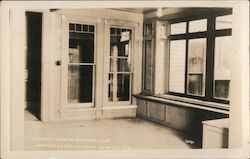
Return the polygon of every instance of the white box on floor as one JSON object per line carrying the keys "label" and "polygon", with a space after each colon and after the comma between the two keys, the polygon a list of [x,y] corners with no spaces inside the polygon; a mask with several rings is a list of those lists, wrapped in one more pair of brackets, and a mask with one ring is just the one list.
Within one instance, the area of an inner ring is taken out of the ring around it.
{"label": "white box on floor", "polygon": [[228,135],[229,119],[227,118],[225,119],[220,119],[203,121],[202,123],[203,125],[203,135],[202,144],[202,148],[228,148]]}

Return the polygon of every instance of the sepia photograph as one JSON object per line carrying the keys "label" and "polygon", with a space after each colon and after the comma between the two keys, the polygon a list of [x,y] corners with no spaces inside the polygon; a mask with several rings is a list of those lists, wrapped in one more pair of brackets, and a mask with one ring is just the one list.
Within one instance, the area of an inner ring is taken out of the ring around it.
{"label": "sepia photograph", "polygon": [[24,159],[113,158],[224,158],[237,158],[248,159],[250,151],[249,132],[249,112],[250,108],[249,91],[249,1],[245,0],[239,1],[216,0],[210,1],[201,0],[193,1],[175,1],[171,0],[159,1],[6,1],[0,1],[0,89],[1,135],[0,158],[5,159]]}

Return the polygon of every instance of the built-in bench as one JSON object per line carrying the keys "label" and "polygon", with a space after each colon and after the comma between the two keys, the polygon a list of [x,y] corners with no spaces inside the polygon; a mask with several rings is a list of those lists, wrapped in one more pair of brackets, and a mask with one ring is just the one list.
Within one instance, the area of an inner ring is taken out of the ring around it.
{"label": "built-in bench", "polygon": [[215,107],[211,107],[207,105],[205,106],[200,104],[196,104],[189,102],[179,101],[171,99],[164,98],[152,96],[140,95],[133,95],[136,99],[137,107],[136,116],[151,121],[182,131],[192,134],[195,138],[196,142],[199,142],[200,148],[203,142],[201,142],[203,130],[202,121],[216,119],[224,118],[228,118],[228,111],[226,107],[224,110],[222,106],[221,108]]}

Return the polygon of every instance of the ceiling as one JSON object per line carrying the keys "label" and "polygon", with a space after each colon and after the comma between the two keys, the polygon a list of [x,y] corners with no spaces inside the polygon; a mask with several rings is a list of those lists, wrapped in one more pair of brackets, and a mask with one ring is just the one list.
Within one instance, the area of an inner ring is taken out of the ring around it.
{"label": "ceiling", "polygon": [[127,11],[128,12],[141,13],[145,13],[152,12],[157,10],[157,8],[116,8],[113,10]]}
{"label": "ceiling", "polygon": [[161,10],[161,16],[163,16],[168,19],[169,19],[173,18],[171,17],[176,15],[183,16],[188,16],[200,14],[207,14],[213,12],[217,10],[220,10],[224,8],[196,8],[192,7],[186,8],[175,8],[166,7],[162,8],[114,8],[111,9],[123,11],[136,13],[140,13],[144,14],[144,18],[150,18],[155,17],[158,13],[159,9]]}

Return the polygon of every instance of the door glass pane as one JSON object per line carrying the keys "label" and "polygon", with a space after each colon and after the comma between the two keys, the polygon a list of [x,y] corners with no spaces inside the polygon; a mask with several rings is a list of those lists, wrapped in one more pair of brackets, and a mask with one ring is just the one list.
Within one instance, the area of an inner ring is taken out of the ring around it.
{"label": "door glass pane", "polygon": [[146,40],[145,43],[145,48],[144,63],[145,61],[144,67],[145,71],[144,69],[144,90],[151,91],[152,91],[153,69],[153,63],[152,46],[152,41],[150,40]]}
{"label": "door glass pane", "polygon": [[231,36],[226,36],[224,37],[217,37],[215,40],[215,51],[214,70],[214,97],[217,98],[224,99],[228,99],[229,97],[229,93],[230,73],[230,69],[231,63],[230,65],[231,57]]}
{"label": "door glass pane", "polygon": [[72,63],[93,63],[94,61],[94,34],[88,33],[76,33],[72,32],[71,34],[70,32],[69,49],[69,62]]}
{"label": "door glass pane", "polygon": [[118,101],[127,101],[129,100],[130,88],[130,75],[128,74],[118,74],[117,77],[117,95]]}
{"label": "door glass pane", "polygon": [[92,84],[93,78],[93,66],[85,66],[73,65],[69,65],[68,70],[68,101],[71,103],[77,103],[92,102]]}
{"label": "door glass pane", "polygon": [[205,75],[206,55],[206,39],[204,38],[200,38],[202,39],[195,39],[189,40],[188,57],[188,70],[187,93],[190,94],[194,95],[203,96],[205,95]]}
{"label": "door glass pane", "polygon": [[186,33],[187,23],[186,22],[183,22],[179,23],[171,24],[171,32],[170,30],[171,34],[171,35],[178,34],[182,34]]}
{"label": "door glass pane", "polygon": [[206,31],[207,29],[207,19],[200,19],[202,20],[198,20],[190,21],[189,24],[189,33],[196,32]]}
{"label": "door glass pane", "polygon": [[185,71],[186,47],[186,40],[177,40],[175,41],[171,41],[170,44],[170,66],[169,91],[171,92],[184,93],[185,91]]}

